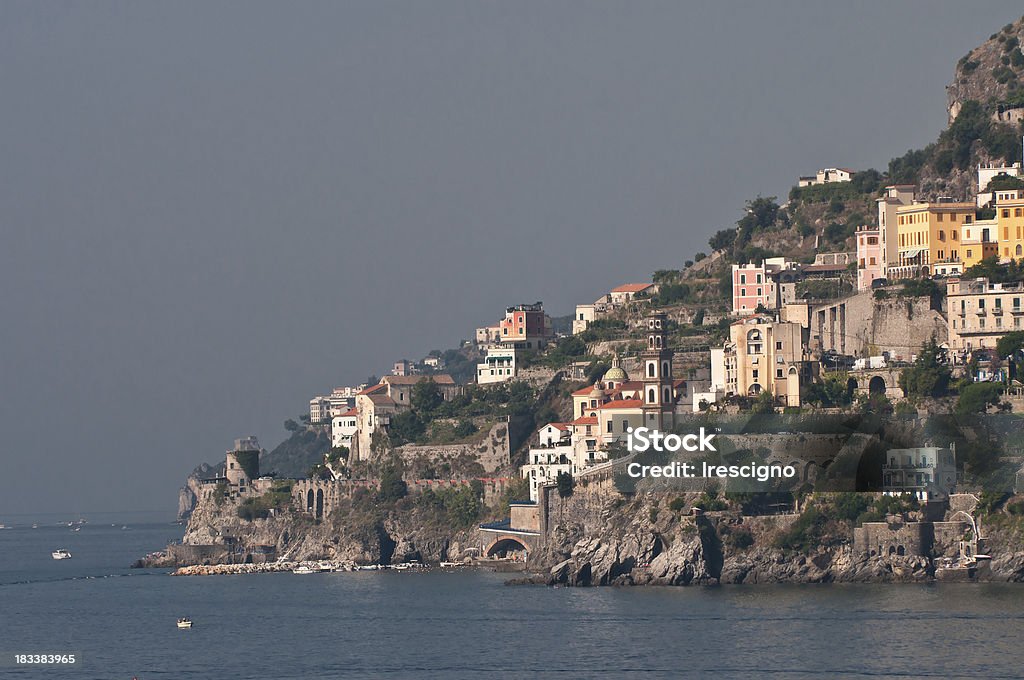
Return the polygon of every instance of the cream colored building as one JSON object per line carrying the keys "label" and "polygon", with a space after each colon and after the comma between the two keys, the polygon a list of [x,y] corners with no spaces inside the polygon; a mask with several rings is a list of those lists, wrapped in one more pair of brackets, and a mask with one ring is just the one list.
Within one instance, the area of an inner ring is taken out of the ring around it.
{"label": "cream colored building", "polygon": [[896,212],[899,207],[912,204],[915,199],[915,185],[891,185],[884,188],[882,196],[877,199],[877,223],[879,230],[883,275],[887,277],[886,267],[898,264],[898,221]]}
{"label": "cream colored building", "polygon": [[985,278],[973,279],[953,279],[947,282],[947,303],[948,307],[949,343],[951,349],[968,351],[981,348],[994,348],[999,339],[1008,332],[1024,330],[1024,283],[1009,284],[991,283]]}
{"label": "cream colored building", "polygon": [[756,315],[733,323],[730,328],[730,340],[721,356],[724,364],[725,393],[740,396],[756,397],[763,391],[768,391],[784,406],[799,406],[801,402],[801,384],[810,378],[810,364],[804,352],[804,328],[798,323],[776,321],[768,316]]}
{"label": "cream colored building", "polygon": [[996,237],[998,241],[998,254],[1001,262],[1024,259],[1024,190],[997,191],[996,206],[996,220],[998,225]]}

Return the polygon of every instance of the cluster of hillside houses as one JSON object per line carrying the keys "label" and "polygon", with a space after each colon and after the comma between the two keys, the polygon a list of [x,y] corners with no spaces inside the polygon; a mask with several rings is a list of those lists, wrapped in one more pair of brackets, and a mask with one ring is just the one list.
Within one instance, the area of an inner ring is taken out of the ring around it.
{"label": "cluster of hillside houses", "polygon": [[[594,383],[572,393],[572,420],[543,426],[521,474],[531,480],[531,495],[563,471],[575,475],[607,459],[607,448],[622,441],[629,428],[644,426],[668,430],[681,415],[717,407],[734,397],[756,398],[767,392],[776,407],[800,407],[809,385],[831,368],[851,369],[851,387],[873,391],[878,380],[887,396],[902,396],[891,374],[884,374],[890,361],[908,361],[927,338],[936,336],[953,363],[993,348],[1003,333],[1022,329],[1024,286],[960,278],[966,269],[993,255],[1003,261],[1024,258],[1024,190],[988,189],[992,179],[1021,176],[1021,165],[977,168],[979,192],[975,202],[917,201],[914,185],[891,185],[877,199],[877,226],[862,226],[855,231],[856,253],[819,253],[812,264],[798,263],[779,257],[732,265],[732,299],[728,341],[707,350],[705,369],[676,378],[668,336],[669,318],[655,309],[644,318],[645,349],[624,361],[616,355],[610,368]],[[402,359],[377,384],[342,387],[310,400],[310,424],[330,427],[332,445],[348,447],[357,461],[368,458],[374,433],[389,426],[391,418],[411,406],[411,391],[426,370],[446,400],[454,397],[462,388],[446,373],[440,356],[429,356],[417,363]],[[487,386],[521,377],[524,353],[541,351],[558,341],[542,303],[511,305],[497,324],[476,329],[474,341],[483,356],[476,368],[475,383]],[[917,319],[897,318],[889,336],[874,315],[873,293],[905,278],[932,277],[945,281],[946,301],[943,310],[923,308]],[[639,300],[658,294],[657,283],[633,283],[616,287],[592,303],[577,305],[572,323],[573,334]],[[800,180],[800,186],[852,181],[853,170],[829,168]],[[800,283],[816,280],[836,283],[834,299],[812,300],[799,294]],[[915,457],[946,465],[949,455],[931,450]],[[981,207],[995,213],[989,219],[977,219]],[[1005,374],[989,374],[983,377],[1004,378]],[[865,324],[873,323],[869,340]]]}

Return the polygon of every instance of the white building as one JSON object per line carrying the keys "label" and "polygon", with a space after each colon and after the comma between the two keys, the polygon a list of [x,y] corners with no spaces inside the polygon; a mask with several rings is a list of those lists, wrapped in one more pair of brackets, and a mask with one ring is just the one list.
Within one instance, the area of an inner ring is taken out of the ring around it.
{"label": "white building", "polygon": [[976,204],[980,208],[989,204],[995,199],[994,192],[986,191],[990,182],[1000,175],[1017,178],[1021,177],[1021,163],[1014,163],[1010,166],[989,164],[984,165],[979,164],[977,169],[978,191]]}
{"label": "white building", "polygon": [[309,405],[310,424],[319,424],[328,420],[330,416],[330,398],[326,396],[317,396],[310,400]]}
{"label": "white building", "polygon": [[596,435],[596,418],[578,420],[594,420],[589,425],[581,424],[549,423],[538,431],[538,444],[529,450],[527,462],[520,470],[522,476],[530,481],[530,499],[537,502],[540,487],[556,483],[559,473],[565,473],[575,476],[589,467],[607,459],[607,454],[597,449],[599,444]]}
{"label": "white building", "polygon": [[883,492],[891,494],[913,493],[919,500],[925,501],[938,498],[946,498],[955,490],[957,478],[955,459],[955,447],[945,448],[926,446],[906,449],[890,449],[886,455],[886,462],[883,466]]}
{"label": "white building", "polygon": [[347,411],[333,416],[331,420],[331,429],[332,447],[336,448],[343,446],[350,449],[352,448],[352,441],[358,429],[358,414],[356,408],[352,408]]}
{"label": "white building", "polygon": [[483,362],[477,364],[477,384],[489,384],[507,381],[513,379],[516,375],[516,358],[517,350],[513,347],[492,346],[487,348]]}
{"label": "white building", "polygon": [[850,182],[854,173],[853,170],[845,168],[827,168],[818,170],[815,176],[803,176],[798,179],[798,186],[803,187],[830,183],[843,182]]}

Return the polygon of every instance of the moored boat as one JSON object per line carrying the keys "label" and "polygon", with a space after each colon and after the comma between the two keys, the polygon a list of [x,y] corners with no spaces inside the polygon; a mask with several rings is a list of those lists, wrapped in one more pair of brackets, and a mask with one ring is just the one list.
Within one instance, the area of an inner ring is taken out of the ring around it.
{"label": "moored boat", "polygon": [[61,560],[70,559],[72,556],[71,552],[65,549],[58,549],[51,553],[53,560]]}
{"label": "moored boat", "polygon": [[184,617],[177,619],[177,627],[180,629],[186,629],[192,627],[192,620]]}

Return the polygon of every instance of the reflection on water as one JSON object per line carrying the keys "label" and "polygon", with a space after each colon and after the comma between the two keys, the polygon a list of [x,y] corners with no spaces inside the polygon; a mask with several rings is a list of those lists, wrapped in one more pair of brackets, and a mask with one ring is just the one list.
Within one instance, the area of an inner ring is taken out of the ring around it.
{"label": "reflection on water", "polygon": [[[684,588],[577,589],[503,586],[503,575],[484,573],[333,573],[304,576],[288,574],[182,578],[127,570],[129,561],[180,534],[180,527],[140,526],[130,533],[89,526],[72,537],[51,528],[0,533],[0,630],[4,651],[76,650],[82,653],[90,677],[257,678],[375,677],[465,678],[522,676],[674,678],[682,675],[730,677],[1019,677],[1015,634],[1024,616],[1024,585],[781,586]],[[75,559],[55,563],[48,555],[56,547],[69,547]],[[192,630],[178,630],[174,622],[182,615],[194,619]],[[42,672],[12,671],[12,677],[39,677]]]}

